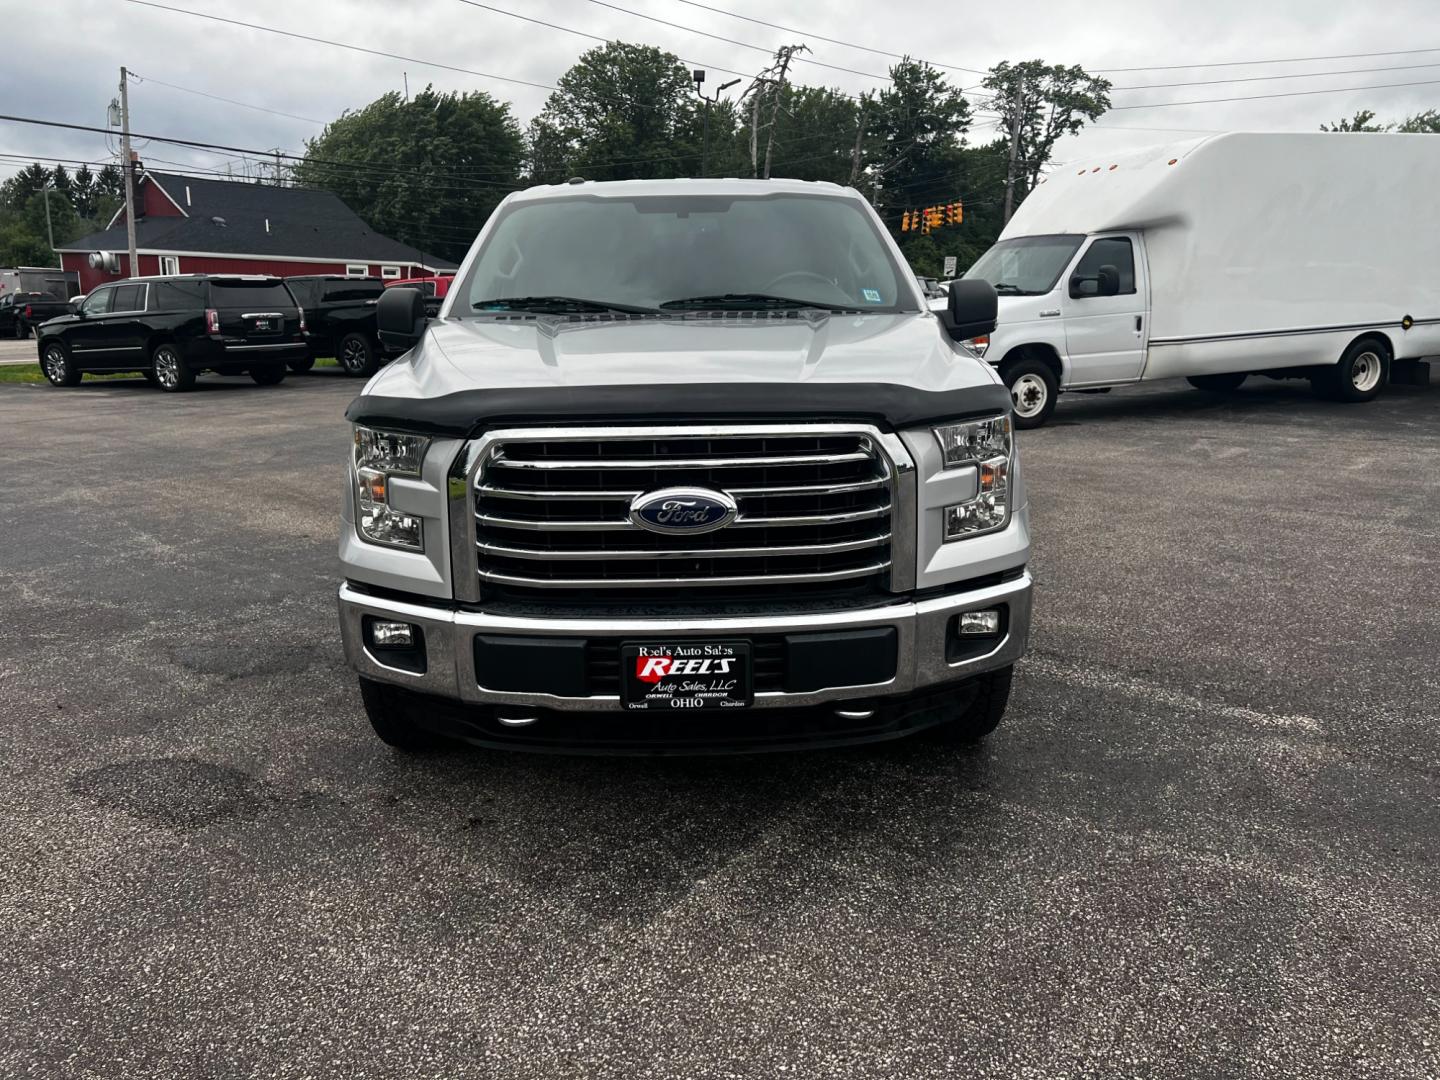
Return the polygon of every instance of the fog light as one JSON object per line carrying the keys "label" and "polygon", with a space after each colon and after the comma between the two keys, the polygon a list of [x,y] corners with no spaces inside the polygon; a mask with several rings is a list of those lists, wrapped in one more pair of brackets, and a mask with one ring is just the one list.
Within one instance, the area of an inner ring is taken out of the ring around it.
{"label": "fog light", "polygon": [[370,625],[373,644],[380,648],[408,648],[414,645],[414,628],[412,624],[377,620]]}
{"label": "fog light", "polygon": [[959,619],[959,631],[962,636],[986,636],[998,634],[1000,626],[1000,614],[999,610],[992,610],[973,611],[961,613]]}

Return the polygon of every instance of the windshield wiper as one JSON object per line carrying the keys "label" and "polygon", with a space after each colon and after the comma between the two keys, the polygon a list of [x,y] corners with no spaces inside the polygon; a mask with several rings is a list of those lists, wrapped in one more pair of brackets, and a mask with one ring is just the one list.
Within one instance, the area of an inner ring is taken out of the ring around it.
{"label": "windshield wiper", "polygon": [[671,310],[695,310],[709,308],[750,308],[755,309],[778,308],[812,308],[835,312],[855,311],[860,310],[857,306],[832,304],[823,302],[761,293],[726,293],[668,300],[660,304],[660,308]]}
{"label": "windshield wiper", "polygon": [[570,311],[605,311],[629,314],[658,314],[659,310],[655,308],[566,296],[528,296],[524,297],[504,297],[478,301],[472,304],[473,309],[479,311],[509,310],[548,313],[556,313]]}
{"label": "windshield wiper", "polygon": [[1028,295],[1032,294],[1030,290],[1023,289],[1012,283],[1002,282],[992,284],[997,293],[1004,292],[1020,295]]}

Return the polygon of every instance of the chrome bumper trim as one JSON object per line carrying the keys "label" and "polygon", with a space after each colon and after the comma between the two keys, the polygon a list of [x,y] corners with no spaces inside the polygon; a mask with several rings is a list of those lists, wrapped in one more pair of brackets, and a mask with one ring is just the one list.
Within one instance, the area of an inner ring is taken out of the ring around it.
{"label": "chrome bumper trim", "polygon": [[[880,697],[900,697],[1013,664],[1025,651],[1030,629],[1032,580],[1026,572],[1012,582],[917,602],[905,602],[879,608],[808,615],[758,615],[707,619],[698,625],[695,619],[633,618],[532,618],[467,611],[369,596],[345,584],[339,590],[340,621],[346,657],[351,666],[365,677],[475,704],[515,706],[563,711],[621,711],[616,695],[576,697],[490,691],[477,684],[472,641],[478,632],[543,637],[712,638],[892,626],[898,631],[897,676],[883,684],[829,688],[807,693],[763,692],[756,694],[754,708],[784,708]],[[386,665],[364,646],[361,621],[364,615],[416,624],[424,630],[427,670],[421,675]],[[946,623],[958,613],[1004,603],[1009,608],[1008,632],[985,654],[952,664],[945,657]]]}

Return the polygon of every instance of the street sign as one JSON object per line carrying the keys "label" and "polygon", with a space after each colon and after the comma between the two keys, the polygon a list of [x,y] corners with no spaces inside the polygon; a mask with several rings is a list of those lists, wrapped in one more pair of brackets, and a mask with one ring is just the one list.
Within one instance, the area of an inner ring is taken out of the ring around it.
{"label": "street sign", "polygon": [[957,256],[945,256],[944,263],[943,277],[946,279],[951,279],[955,277],[957,266]]}

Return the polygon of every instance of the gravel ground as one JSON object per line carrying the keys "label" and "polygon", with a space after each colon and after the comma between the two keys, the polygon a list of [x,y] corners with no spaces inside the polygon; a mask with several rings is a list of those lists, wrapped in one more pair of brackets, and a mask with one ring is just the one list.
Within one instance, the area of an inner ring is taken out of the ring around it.
{"label": "gravel ground", "polygon": [[19,1077],[707,1078],[712,1077],[1434,1077],[1440,1074],[1440,689],[1435,656],[1440,640],[1440,388],[1399,388],[1372,406],[1326,405],[1297,384],[1258,382],[1226,400],[1170,385],[1064,399],[1053,427],[1023,435],[1036,541],[1037,623],[1006,723],[981,751],[953,752],[915,741],[862,750],[720,760],[565,759],[468,751],[404,759],[371,738],[340,651],[333,601],[346,404],[358,385],[328,372],[263,390],[244,380],[204,379],[195,394],[164,397],[137,380],[69,389],[0,385],[0,443],[13,485],[0,504],[0,755],[5,781],[0,803],[0,1076]]}

